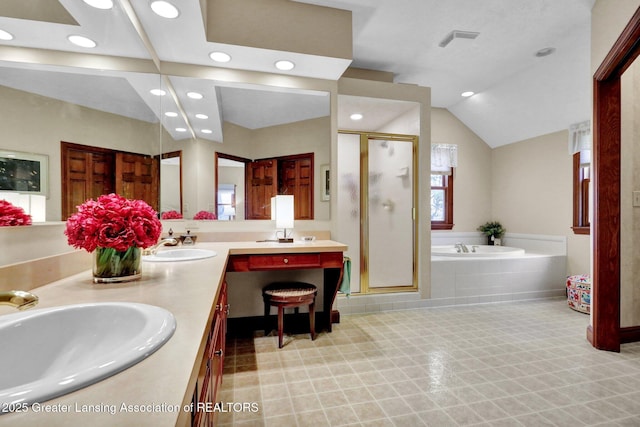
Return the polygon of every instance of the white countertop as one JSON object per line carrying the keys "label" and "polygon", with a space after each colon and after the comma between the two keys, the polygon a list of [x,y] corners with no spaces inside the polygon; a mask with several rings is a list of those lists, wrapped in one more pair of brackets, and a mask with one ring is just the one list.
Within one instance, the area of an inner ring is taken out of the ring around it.
{"label": "white countertop", "polygon": [[[177,328],[172,338],[160,349],[145,360],[122,372],[90,386],[32,407],[28,412],[0,415],[0,426],[112,426],[116,425],[149,426],[165,426],[184,425],[190,419],[189,412],[183,409],[190,404],[191,395],[203,349],[203,335],[209,325],[212,307],[224,277],[228,256],[235,254],[299,253],[345,251],[348,246],[332,240],[283,244],[272,242],[242,242],[198,243],[195,247],[217,251],[216,257],[193,261],[155,263],[143,262],[142,280],[119,284],[93,284],[90,270],[31,290],[41,299],[36,309],[71,304],[113,301],[139,302],[163,307],[172,312],[177,320]],[[0,315],[16,311],[9,307],[1,307]]]}

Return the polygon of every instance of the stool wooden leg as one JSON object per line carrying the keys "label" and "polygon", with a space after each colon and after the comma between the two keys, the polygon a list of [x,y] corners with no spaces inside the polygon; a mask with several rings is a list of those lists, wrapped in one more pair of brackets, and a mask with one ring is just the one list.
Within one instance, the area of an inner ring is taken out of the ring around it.
{"label": "stool wooden leg", "polygon": [[279,305],[278,308],[278,332],[279,348],[283,348],[283,319],[284,309],[283,307]]}
{"label": "stool wooden leg", "polygon": [[310,330],[312,341],[315,340],[316,335],[315,330],[315,301],[309,305],[309,314],[310,326]]}
{"label": "stool wooden leg", "polygon": [[270,303],[268,302],[266,298],[265,297],[264,304],[264,321],[263,319],[264,335],[266,336],[271,332],[270,327],[269,317],[270,311]]}

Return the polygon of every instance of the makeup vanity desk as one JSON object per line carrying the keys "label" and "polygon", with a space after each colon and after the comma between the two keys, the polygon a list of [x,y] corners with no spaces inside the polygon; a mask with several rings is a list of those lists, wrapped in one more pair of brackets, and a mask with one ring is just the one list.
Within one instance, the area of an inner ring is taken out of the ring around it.
{"label": "makeup vanity desk", "polygon": [[[339,319],[339,313],[332,309],[342,278],[344,253],[347,249],[346,245],[337,242],[327,240],[293,243],[258,242],[254,245],[248,244],[244,247],[230,247],[226,271],[231,272],[273,271],[308,269],[323,269],[323,308],[316,316],[316,325],[319,330],[325,329],[331,332],[332,328],[332,319]],[[244,242],[238,242],[240,246],[244,246]]]}

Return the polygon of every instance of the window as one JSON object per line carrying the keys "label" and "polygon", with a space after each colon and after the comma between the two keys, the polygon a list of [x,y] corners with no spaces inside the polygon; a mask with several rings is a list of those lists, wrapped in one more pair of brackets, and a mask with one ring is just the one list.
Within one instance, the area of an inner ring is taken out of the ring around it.
{"label": "window", "polygon": [[431,230],[451,230],[453,226],[453,168],[450,168],[450,175],[440,174],[431,174]]}
{"label": "window", "polygon": [[584,151],[573,154],[573,224],[572,228],[575,234],[590,234],[589,210],[590,166],[587,157],[589,157],[587,149]]}

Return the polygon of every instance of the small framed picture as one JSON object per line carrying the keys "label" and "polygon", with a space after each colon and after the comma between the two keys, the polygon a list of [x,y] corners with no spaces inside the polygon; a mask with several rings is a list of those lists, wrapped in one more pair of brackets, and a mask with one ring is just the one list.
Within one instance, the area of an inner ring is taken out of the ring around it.
{"label": "small framed picture", "polygon": [[48,192],[48,156],[44,155],[5,150],[0,150],[0,191],[6,191],[24,193],[37,194],[46,196]]}
{"label": "small framed picture", "polygon": [[321,180],[322,190],[321,201],[330,201],[330,170],[329,165],[321,165]]}

